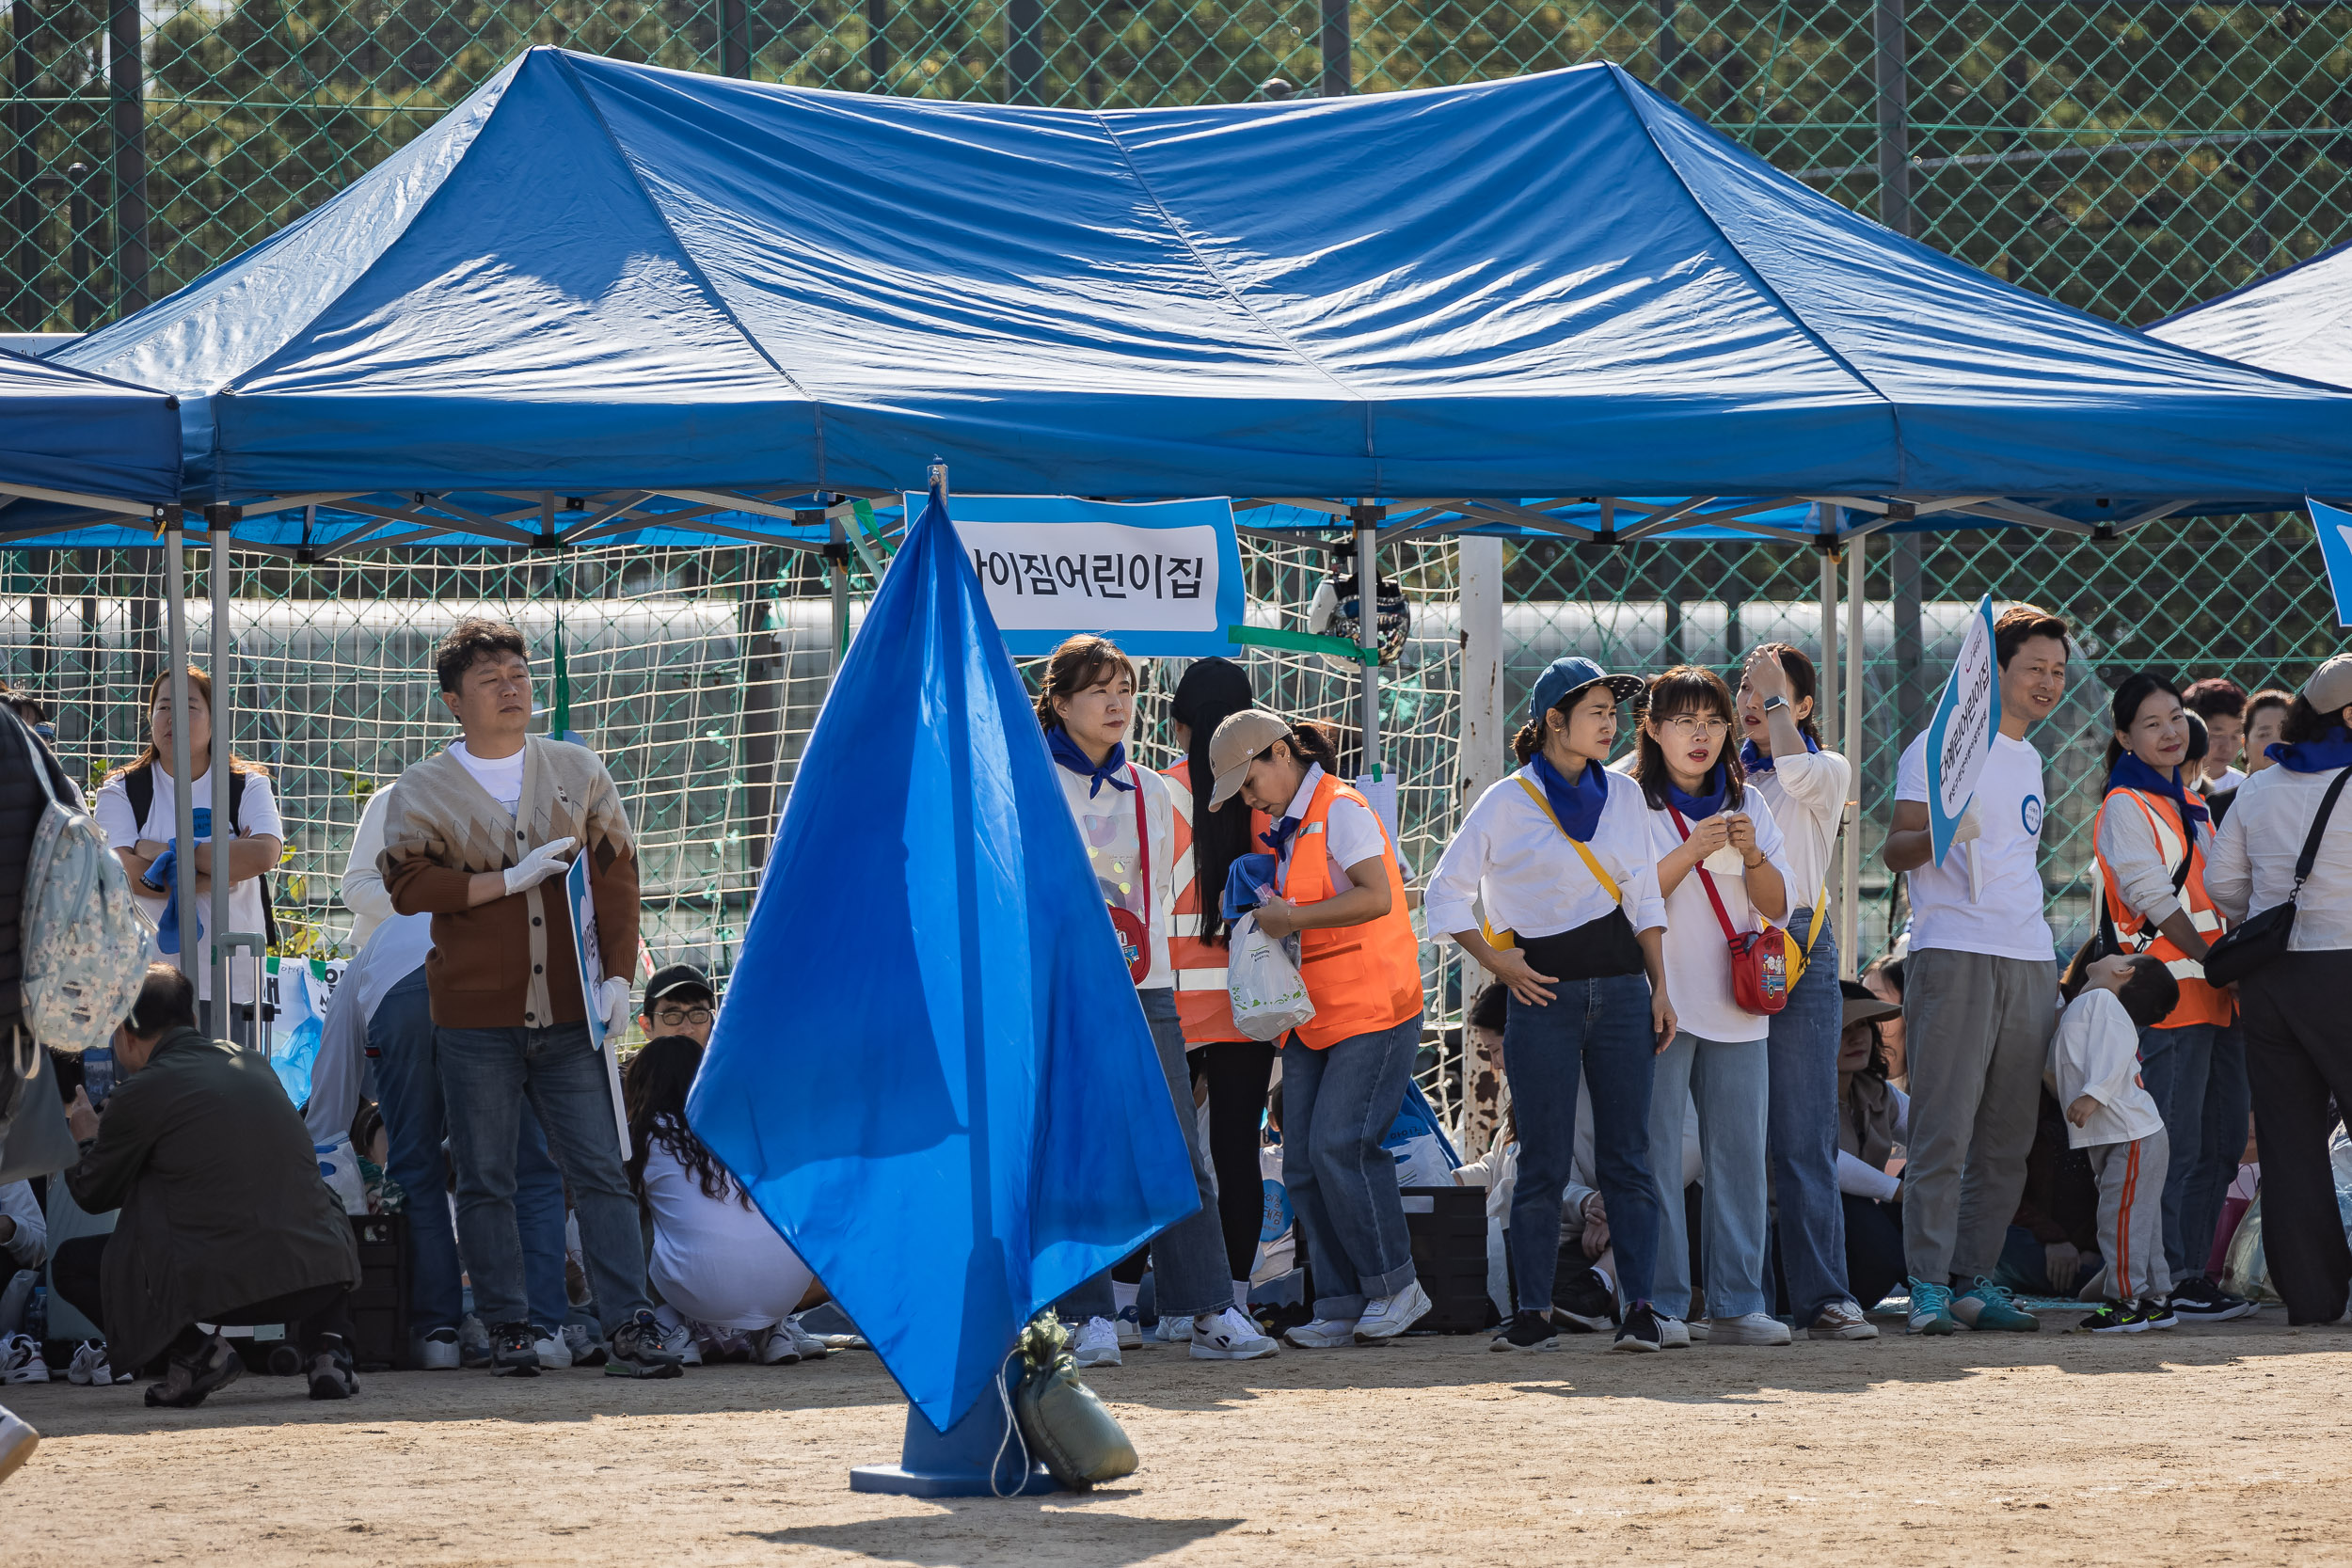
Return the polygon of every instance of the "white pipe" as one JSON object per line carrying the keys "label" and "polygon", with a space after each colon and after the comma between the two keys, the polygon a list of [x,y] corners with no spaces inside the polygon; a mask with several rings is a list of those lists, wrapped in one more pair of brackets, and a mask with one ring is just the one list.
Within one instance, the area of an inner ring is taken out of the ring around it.
{"label": "white pipe", "polygon": [[1865,557],[1867,535],[1856,534],[1846,545],[1848,635],[1846,652],[1845,716],[1846,753],[1852,770],[1851,799],[1847,807],[1848,823],[1843,842],[1841,924],[1839,933],[1841,977],[1855,978],[1858,974],[1859,909],[1861,859],[1860,833],[1860,799],[1867,738],[1864,732],[1864,651],[1866,595]]}
{"label": "white pipe", "polygon": [[211,609],[211,672],[214,687],[212,713],[212,755],[209,767],[214,805],[211,865],[212,889],[207,926],[207,945],[218,1037],[236,1038],[232,989],[230,982],[230,948],[224,940],[230,932],[230,803],[235,798],[236,782],[230,774],[233,674],[229,626],[230,551],[226,547],[230,526],[220,512],[208,510],[209,576]]}
{"label": "white pipe", "polygon": [[181,510],[171,507],[166,516],[166,600],[168,687],[173,716],[170,765],[174,784],[175,900],[181,926],[179,967],[194,985],[203,978],[195,929],[197,925],[194,809],[190,782],[188,648],[186,617],[184,533]]}
{"label": "white pipe", "polygon": [[1839,750],[1837,591],[1836,556],[1827,551],[1820,551],[1819,584],[1820,626],[1818,686],[1814,717],[1826,750]]}
{"label": "white pipe", "polygon": [[1503,776],[1512,730],[1505,704],[1502,635],[1503,550],[1501,538],[1466,534],[1456,537],[1462,649],[1460,736],[1457,761],[1457,806],[1464,811]]}
{"label": "white pipe", "polygon": [[1378,781],[1382,776],[1378,708],[1377,636],[1377,526],[1375,521],[1360,518],[1356,525],[1356,559],[1358,588],[1358,646],[1364,656],[1359,673],[1361,748],[1365,776]]}

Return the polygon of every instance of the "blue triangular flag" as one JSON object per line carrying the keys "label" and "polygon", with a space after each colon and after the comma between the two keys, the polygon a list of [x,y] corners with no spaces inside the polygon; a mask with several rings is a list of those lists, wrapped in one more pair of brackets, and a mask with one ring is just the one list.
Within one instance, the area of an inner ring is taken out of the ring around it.
{"label": "blue triangular flag", "polygon": [[2352,513],[2307,497],[2307,506],[2321,549],[2341,627],[2352,627]]}
{"label": "blue triangular flag", "polygon": [[854,1320],[913,1403],[943,1432],[981,1398],[1029,1317],[1199,1205],[1176,1112],[1115,933],[1025,692],[935,489],[878,591],[806,747],[711,1044],[689,1103],[689,1121]]}

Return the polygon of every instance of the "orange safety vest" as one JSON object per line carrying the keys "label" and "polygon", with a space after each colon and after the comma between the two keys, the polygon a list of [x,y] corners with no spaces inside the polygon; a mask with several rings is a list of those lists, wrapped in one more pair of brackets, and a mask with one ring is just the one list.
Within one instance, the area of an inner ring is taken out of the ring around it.
{"label": "orange safety vest", "polygon": [[[1388,1029],[1420,1016],[1424,1006],[1419,950],[1393,847],[1383,822],[1384,865],[1390,882],[1391,905],[1386,914],[1360,926],[1300,930],[1300,973],[1316,1014],[1295,1033],[1308,1048],[1321,1051],[1354,1037]],[[1278,880],[1278,892],[1296,905],[1311,904],[1333,896],[1325,827],[1332,802],[1343,798],[1371,810],[1361,793],[1326,773],[1319,781],[1291,843],[1292,853]]]}
{"label": "orange safety vest", "polygon": [[[2181,986],[2180,1002],[2159,1027],[2181,1027],[2197,1023],[2228,1024],[2234,1015],[2234,1004],[2226,991],[2206,982],[2202,966],[2136,911],[2125,907],[2117,892],[2118,879],[2096,847],[2100,821],[2108,806],[2120,797],[2128,797],[2149,820],[2157,850],[2168,867],[2177,867],[2185,848],[2192,859],[2179,896],[2196,929],[2209,943],[2221,936],[2222,921],[2204,887],[2205,859],[2203,848],[2187,840],[2178,810],[2167,797],[2138,790],[2117,789],[2106,795],[2093,822],[2094,852],[2109,913],[2118,933],[2131,950],[2153,953],[2161,958]],[[2143,939],[2136,948],[2131,946],[2134,938]]]}
{"label": "orange safety vest", "polygon": [[[1205,891],[1199,886],[1191,816],[1194,804],[1187,760],[1165,771],[1174,807],[1174,910],[1169,935],[1169,955],[1175,976],[1175,1000],[1187,1046],[1247,1040],[1232,1019],[1227,970],[1228,949],[1204,938],[1207,903],[1221,899],[1222,888]],[[1272,825],[1263,813],[1249,812],[1251,845]]]}

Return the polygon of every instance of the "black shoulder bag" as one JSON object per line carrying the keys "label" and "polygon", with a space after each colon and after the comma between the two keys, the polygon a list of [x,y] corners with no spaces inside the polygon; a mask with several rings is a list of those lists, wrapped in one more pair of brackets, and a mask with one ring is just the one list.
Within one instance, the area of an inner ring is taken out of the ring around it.
{"label": "black shoulder bag", "polygon": [[2313,867],[2323,832],[2352,772],[2350,768],[2339,772],[2328,788],[2313,818],[2296,866],[2295,882],[2284,901],[2252,915],[2211,945],[2203,961],[2206,979],[2214,985],[2230,985],[2249,977],[2287,953],[2296,916],[2296,899]]}

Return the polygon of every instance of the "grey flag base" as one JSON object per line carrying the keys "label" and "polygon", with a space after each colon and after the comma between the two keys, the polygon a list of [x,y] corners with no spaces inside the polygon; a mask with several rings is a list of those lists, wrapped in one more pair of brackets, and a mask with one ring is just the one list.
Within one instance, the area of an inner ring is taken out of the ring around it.
{"label": "grey flag base", "polygon": [[[909,1405],[900,1463],[895,1465],[864,1465],[851,1469],[852,1492],[933,1497],[1037,1496],[1065,1490],[1042,1465],[1031,1459],[996,1386],[992,1386],[967,1414],[943,1434],[916,1406]],[[1009,1378],[1018,1374],[1018,1352],[1009,1359],[1003,1374]]]}

